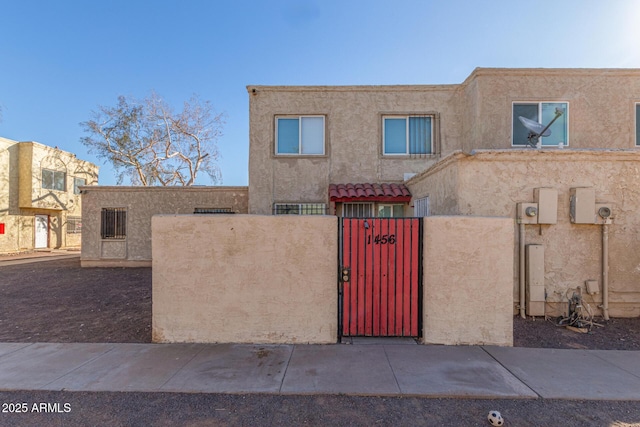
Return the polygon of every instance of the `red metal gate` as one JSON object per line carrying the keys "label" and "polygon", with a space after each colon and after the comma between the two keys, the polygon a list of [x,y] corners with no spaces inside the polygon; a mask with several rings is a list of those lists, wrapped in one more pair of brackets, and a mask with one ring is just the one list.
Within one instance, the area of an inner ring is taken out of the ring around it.
{"label": "red metal gate", "polygon": [[372,336],[377,337],[394,336],[417,337],[421,335],[422,287],[422,220],[418,218],[341,218],[339,235],[340,267],[339,319],[341,336]]}

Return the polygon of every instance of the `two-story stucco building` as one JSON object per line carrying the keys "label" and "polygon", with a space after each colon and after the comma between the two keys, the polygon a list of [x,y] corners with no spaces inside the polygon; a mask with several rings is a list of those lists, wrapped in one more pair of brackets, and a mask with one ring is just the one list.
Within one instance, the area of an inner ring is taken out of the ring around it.
{"label": "two-story stucco building", "polygon": [[92,163],[78,159],[74,154],[34,142],[20,142],[0,137],[0,253],[11,253],[36,249],[71,248],[80,246],[82,225],[80,186],[98,184],[98,167]]}
{"label": "two-story stucco building", "polygon": [[[640,69],[491,69],[477,68],[462,84],[397,86],[247,86],[250,106],[249,214],[326,214],[350,217],[451,215],[512,217],[517,238],[513,256],[514,308],[536,315],[566,311],[567,296],[580,291],[593,312],[623,316],[640,316],[640,256],[637,249],[640,223]],[[532,121],[542,131],[542,135],[531,135]],[[541,271],[538,278],[528,276],[528,271]],[[461,293],[466,285],[459,282]],[[478,238],[492,238],[479,233]]]}

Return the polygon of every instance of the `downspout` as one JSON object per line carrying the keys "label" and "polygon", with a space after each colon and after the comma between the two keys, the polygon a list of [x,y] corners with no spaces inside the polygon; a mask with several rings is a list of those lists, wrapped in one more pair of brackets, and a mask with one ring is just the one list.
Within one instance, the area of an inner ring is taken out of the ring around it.
{"label": "downspout", "polygon": [[520,316],[524,319],[526,319],[525,308],[525,223],[519,223],[519,296],[520,304],[519,302]]}
{"label": "downspout", "polygon": [[608,274],[609,270],[608,255],[609,250],[608,247],[608,221],[610,221],[606,219],[602,225],[602,281],[603,303],[602,307],[603,311],[604,320],[609,320],[608,281]]}

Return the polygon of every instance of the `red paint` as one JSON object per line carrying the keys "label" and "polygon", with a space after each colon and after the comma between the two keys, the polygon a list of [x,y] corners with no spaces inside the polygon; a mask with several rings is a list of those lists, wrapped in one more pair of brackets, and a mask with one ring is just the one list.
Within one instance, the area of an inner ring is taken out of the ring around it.
{"label": "red paint", "polygon": [[0,223],[0,234],[5,234],[5,225],[4,223]]}
{"label": "red paint", "polygon": [[342,335],[350,336],[419,336],[419,285],[420,257],[419,218],[405,218],[393,219],[386,218],[354,219],[344,218],[342,222],[342,268],[351,268],[351,281],[343,283],[343,320]]}

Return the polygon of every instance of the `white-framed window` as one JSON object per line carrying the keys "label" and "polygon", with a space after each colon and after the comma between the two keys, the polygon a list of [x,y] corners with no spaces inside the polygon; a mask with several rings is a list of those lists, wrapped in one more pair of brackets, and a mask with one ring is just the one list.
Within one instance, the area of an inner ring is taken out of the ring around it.
{"label": "white-framed window", "polygon": [[413,115],[409,116],[383,116],[383,155],[389,155],[432,154],[433,141],[433,135],[432,116],[426,116]]}
{"label": "white-framed window", "polygon": [[404,204],[377,204],[377,217],[386,218],[393,218],[404,217]]}
{"label": "white-framed window", "polygon": [[325,155],[325,116],[281,116],[276,118],[276,143],[275,151],[277,155]]}
{"label": "white-framed window", "polygon": [[530,120],[537,122],[544,126],[552,122],[556,116],[556,109],[562,110],[563,114],[557,118],[549,128],[552,133],[548,136],[542,136],[539,140],[542,146],[567,146],[569,143],[568,122],[569,124],[569,104],[566,102],[514,102],[513,107],[512,130],[512,146],[524,146],[528,145],[528,137],[530,130],[523,125],[519,117],[523,117]]}
{"label": "white-framed window", "polygon": [[42,169],[42,188],[47,189],[59,191],[66,191],[66,173],[62,171],[57,171],[46,169]]}
{"label": "white-framed window", "polygon": [[429,198],[428,196],[426,197],[420,198],[414,200],[414,216],[417,217],[424,217],[429,216]]}
{"label": "white-framed window", "polygon": [[87,179],[83,178],[74,177],[74,188],[73,190],[74,194],[80,194],[80,191],[79,186],[83,186],[86,185],[86,180]]}
{"label": "white-framed window", "polygon": [[322,203],[274,203],[274,215],[326,215],[326,204]]}
{"label": "white-framed window", "polygon": [[101,239],[126,239],[126,216],[127,212],[126,208],[102,208],[101,215]]}
{"label": "white-framed window", "polygon": [[373,213],[374,211],[373,207],[373,203],[342,203],[342,217],[353,218],[361,218],[374,217]]}
{"label": "white-framed window", "polygon": [[635,104],[635,142],[636,146],[640,146],[640,102],[639,102]]}

